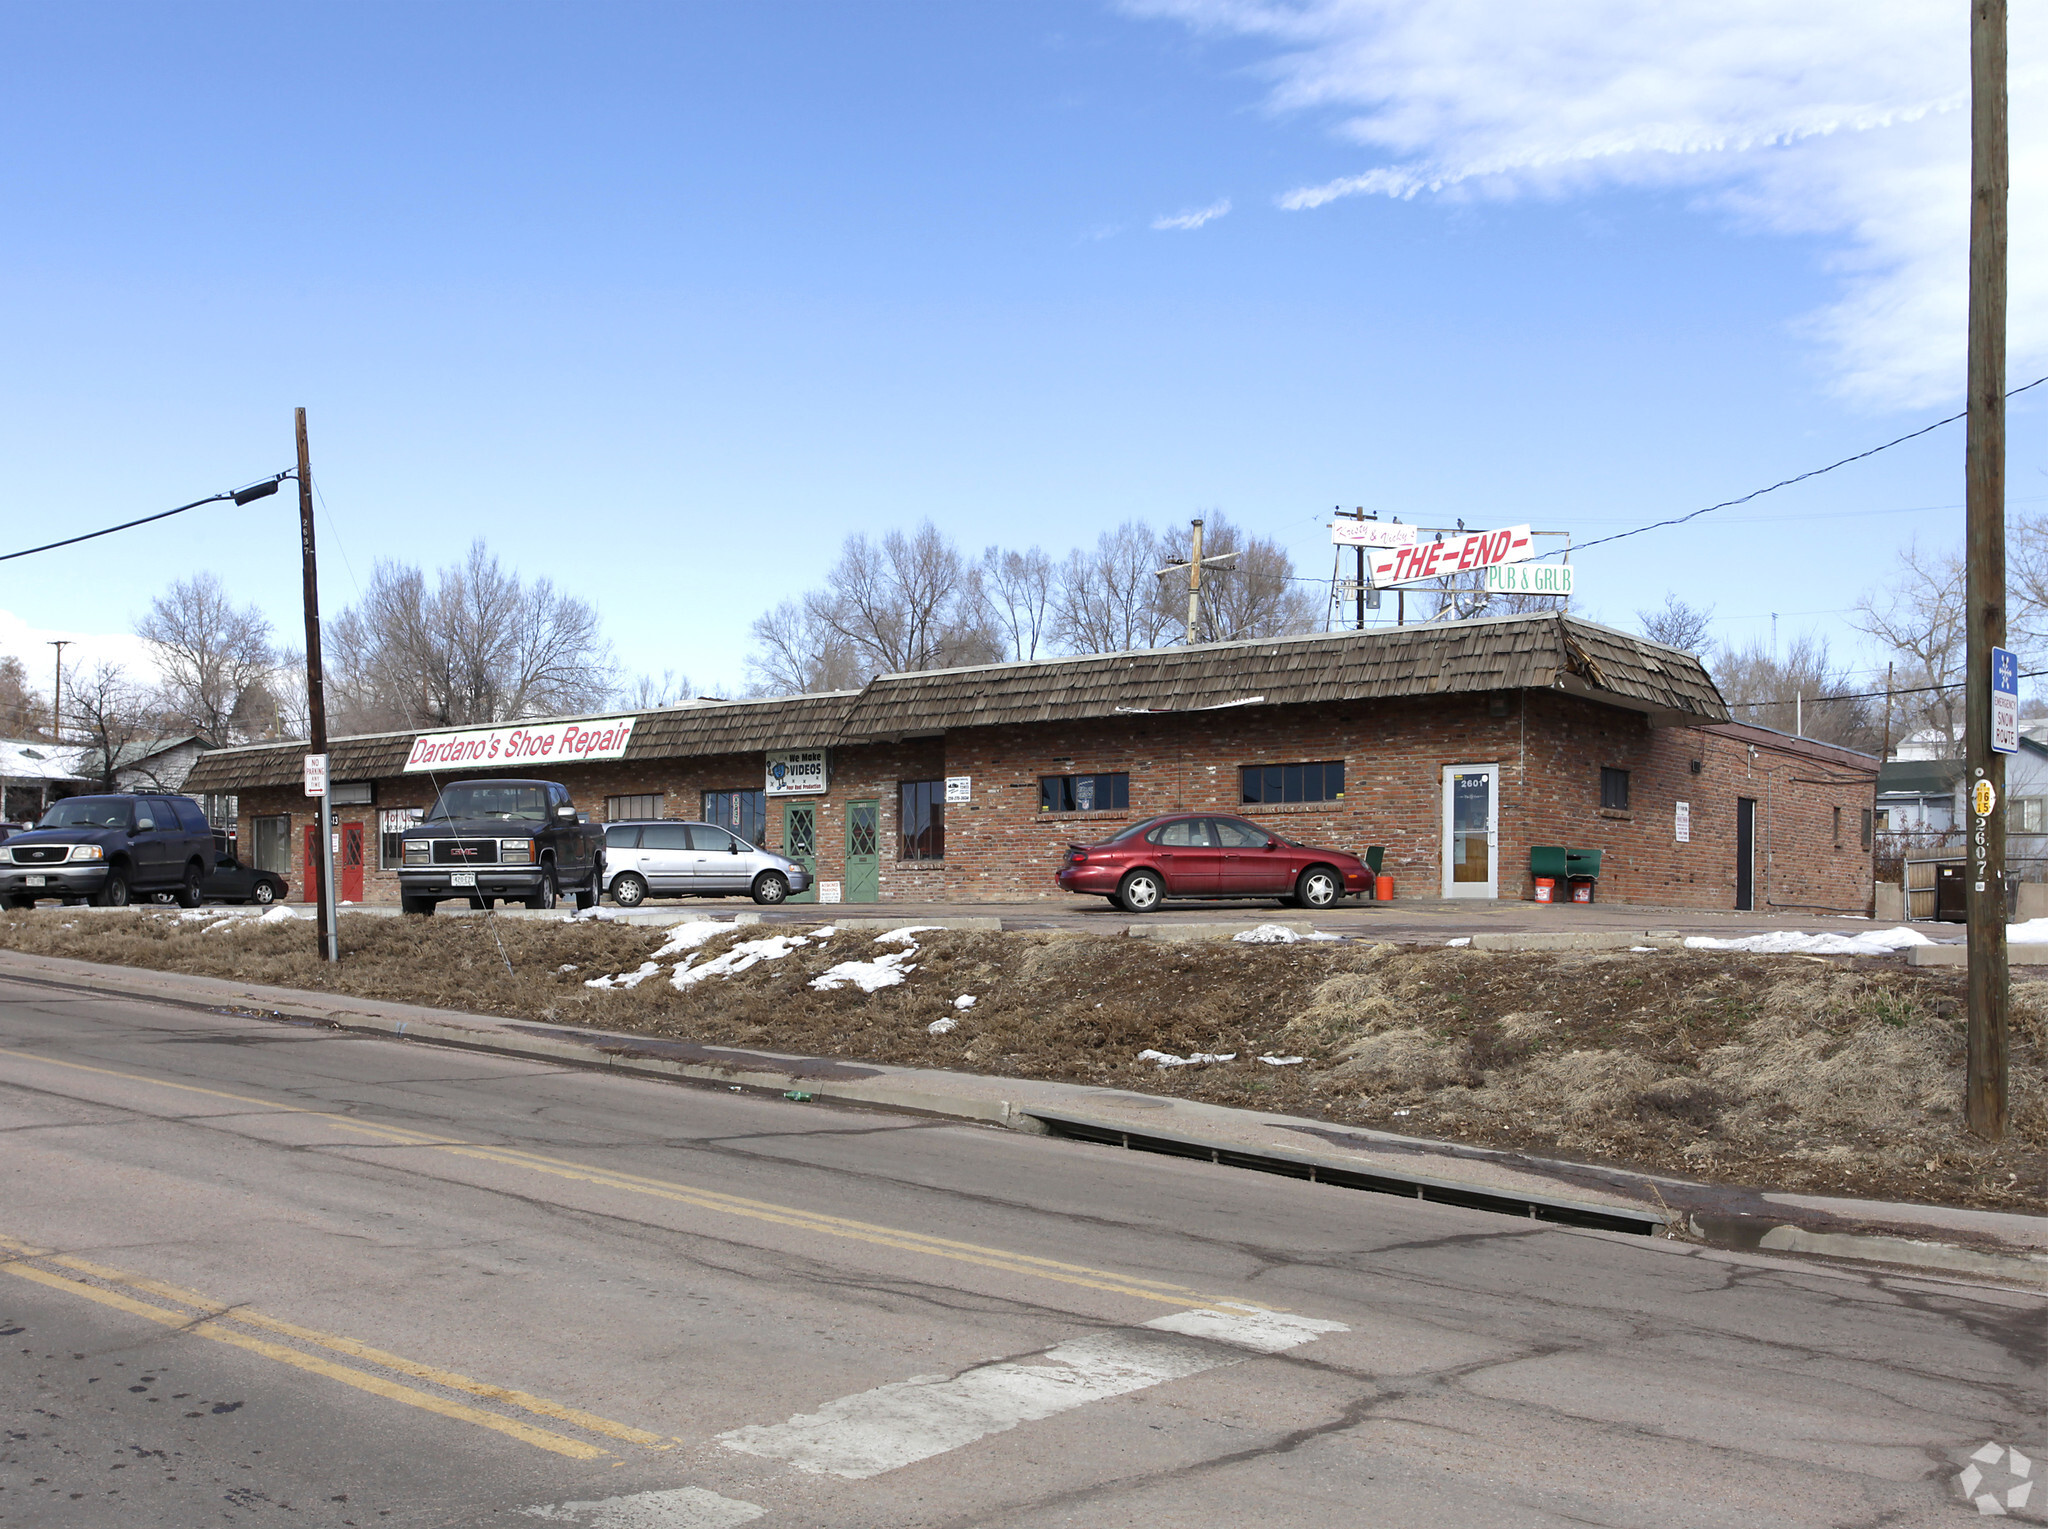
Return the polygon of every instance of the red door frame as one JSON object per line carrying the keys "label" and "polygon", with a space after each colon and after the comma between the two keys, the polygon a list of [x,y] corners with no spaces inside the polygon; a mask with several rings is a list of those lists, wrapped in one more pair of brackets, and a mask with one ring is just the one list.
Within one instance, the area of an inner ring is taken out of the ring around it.
{"label": "red door frame", "polygon": [[[365,829],[361,822],[346,821],[336,825],[340,842],[339,871],[340,902],[359,903],[363,900]],[[302,901],[317,902],[320,876],[319,828],[317,820],[304,825],[302,851]]]}

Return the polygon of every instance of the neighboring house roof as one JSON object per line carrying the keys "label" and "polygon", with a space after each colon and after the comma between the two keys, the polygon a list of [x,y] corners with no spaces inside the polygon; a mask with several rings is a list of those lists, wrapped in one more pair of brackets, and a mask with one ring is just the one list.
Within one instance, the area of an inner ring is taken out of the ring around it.
{"label": "neighboring house roof", "polygon": [[0,740],[0,779],[13,780],[78,781],[86,778],[78,769],[76,749],[28,740]]}
{"label": "neighboring house roof", "polygon": [[1879,771],[1877,781],[1878,796],[1903,795],[1951,797],[1965,770],[1964,762],[1950,759],[1920,760],[1888,760]]}
{"label": "neighboring house roof", "polygon": [[[1705,669],[1691,654],[1572,617],[1534,615],[1167,648],[876,677],[863,690],[737,702],[700,700],[654,711],[604,715],[638,717],[624,761],[745,753],[932,733],[968,726],[1065,721],[1145,713],[1430,696],[1527,688],[1556,690],[1649,714],[1653,721],[1678,724],[1727,723],[1729,711]],[[200,757],[184,786],[190,792],[291,785],[301,780],[304,742],[214,750]],[[416,736],[453,729],[423,729],[330,740],[330,777],[336,781],[386,778],[400,773]]]}

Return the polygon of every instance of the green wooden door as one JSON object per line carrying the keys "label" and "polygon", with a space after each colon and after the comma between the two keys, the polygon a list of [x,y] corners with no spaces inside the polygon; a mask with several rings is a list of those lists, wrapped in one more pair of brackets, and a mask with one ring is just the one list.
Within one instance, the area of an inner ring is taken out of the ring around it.
{"label": "green wooden door", "polygon": [[782,844],[782,854],[806,868],[811,878],[810,888],[801,894],[793,893],[786,901],[793,903],[813,903],[817,902],[816,803],[785,803]]}
{"label": "green wooden door", "polygon": [[843,898],[847,903],[871,903],[879,900],[879,802],[871,800],[849,802],[847,808],[846,847]]}

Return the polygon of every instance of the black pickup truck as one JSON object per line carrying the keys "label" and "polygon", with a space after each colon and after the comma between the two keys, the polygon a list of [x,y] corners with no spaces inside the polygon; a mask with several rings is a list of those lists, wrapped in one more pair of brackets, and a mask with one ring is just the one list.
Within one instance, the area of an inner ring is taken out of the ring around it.
{"label": "black pickup truck", "polygon": [[529,909],[554,908],[559,893],[571,893],[578,909],[595,907],[602,884],[603,827],[583,821],[562,784],[536,780],[481,780],[449,784],[424,819],[403,834],[399,876],[403,911],[430,915],[440,900],[463,898],[474,907],[491,907],[501,898],[522,900]]}

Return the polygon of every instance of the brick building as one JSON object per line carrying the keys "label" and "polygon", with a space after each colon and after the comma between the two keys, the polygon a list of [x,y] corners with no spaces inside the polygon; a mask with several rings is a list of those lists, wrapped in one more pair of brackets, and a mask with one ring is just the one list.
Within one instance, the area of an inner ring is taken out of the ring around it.
{"label": "brick building", "polygon": [[[1214,809],[1249,818],[1291,839],[1359,852],[1379,844],[1398,897],[1528,897],[1532,845],[1602,850],[1601,900],[1721,908],[1866,911],[1870,896],[1875,758],[1734,721],[1695,657],[1572,617],[1540,615],[1091,656],[879,677],[860,691],[752,701],[708,701],[588,721],[601,733],[632,717],[620,757],[487,771],[560,780],[594,819],[657,817],[720,822],[759,844],[813,863],[825,895],[856,901],[1064,899],[1052,879],[1066,847],[1159,812]],[[396,901],[397,832],[431,803],[450,766],[408,769],[408,760],[454,739],[450,730],[334,739],[330,746],[344,899]],[[262,745],[210,752],[197,763],[186,789],[238,797],[240,843],[302,888],[313,805],[300,792],[302,745]]]}

